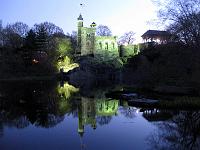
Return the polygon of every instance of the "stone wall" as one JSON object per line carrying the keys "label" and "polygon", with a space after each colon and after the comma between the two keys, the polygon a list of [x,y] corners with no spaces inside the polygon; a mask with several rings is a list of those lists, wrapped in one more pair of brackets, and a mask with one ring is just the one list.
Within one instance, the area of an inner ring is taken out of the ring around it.
{"label": "stone wall", "polygon": [[127,57],[137,55],[140,51],[140,45],[138,44],[134,45],[128,45],[124,46],[126,45],[121,45],[119,48],[119,53],[120,57]]}
{"label": "stone wall", "polygon": [[113,36],[96,36],[95,41],[95,48],[94,55],[98,57],[100,57],[104,60],[112,59],[120,56],[119,55],[119,54],[117,42],[117,37]]}
{"label": "stone wall", "polygon": [[89,55],[94,54],[95,46],[95,33],[96,29],[94,28],[90,28],[82,27],[81,30],[81,55]]}

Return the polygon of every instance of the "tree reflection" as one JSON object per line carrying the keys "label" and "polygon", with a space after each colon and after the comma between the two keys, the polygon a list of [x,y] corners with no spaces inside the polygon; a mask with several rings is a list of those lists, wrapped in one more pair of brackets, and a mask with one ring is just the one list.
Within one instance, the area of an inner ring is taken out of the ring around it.
{"label": "tree reflection", "polygon": [[21,82],[1,83],[0,86],[1,95],[0,106],[0,134],[3,135],[3,130],[4,126],[10,127],[23,128],[27,127],[32,124],[38,127],[42,127],[49,128],[55,126],[64,120],[64,114],[72,112],[71,108],[73,108],[71,103],[70,96],[73,93],[77,92],[79,90],[65,83],[63,87],[57,84],[57,82],[51,81],[36,81],[34,82],[28,81],[26,82]]}
{"label": "tree reflection", "polygon": [[174,118],[169,121],[160,123],[157,124],[158,128],[158,132],[153,134],[148,138],[148,142],[153,148],[154,149],[199,149],[200,147],[200,113],[199,111],[193,112],[188,112],[184,111],[186,112],[181,112],[177,115],[173,117]]}
{"label": "tree reflection", "polygon": [[136,108],[127,106],[125,107],[120,107],[120,109],[119,109],[122,115],[123,114],[126,118],[131,118],[129,119],[135,118],[136,115],[135,114],[137,110]]}
{"label": "tree reflection", "polygon": [[109,124],[112,119],[112,116],[97,116],[96,120],[99,125],[102,125]]}
{"label": "tree reflection", "polygon": [[64,116],[57,116],[53,114],[47,114],[47,116],[39,117],[37,121],[35,123],[36,126],[41,126],[46,128],[50,128],[55,126],[64,120]]}

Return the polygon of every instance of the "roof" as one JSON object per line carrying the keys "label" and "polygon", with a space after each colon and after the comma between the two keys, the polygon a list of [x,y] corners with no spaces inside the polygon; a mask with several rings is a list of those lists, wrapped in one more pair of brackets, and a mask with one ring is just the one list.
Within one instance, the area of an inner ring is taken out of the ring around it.
{"label": "roof", "polygon": [[83,20],[83,18],[81,14],[80,14],[78,18],[76,19],[80,20]]}
{"label": "roof", "polygon": [[149,30],[145,32],[141,37],[150,36],[169,36],[170,34],[170,33],[166,31],[154,30]]}
{"label": "roof", "polygon": [[94,22],[89,26],[94,27],[96,26],[96,23]]}

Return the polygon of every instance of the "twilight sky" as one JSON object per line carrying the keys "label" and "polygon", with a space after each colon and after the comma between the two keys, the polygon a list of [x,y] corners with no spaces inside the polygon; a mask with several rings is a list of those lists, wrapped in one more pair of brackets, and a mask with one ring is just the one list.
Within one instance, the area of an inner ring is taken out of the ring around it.
{"label": "twilight sky", "polygon": [[[71,30],[76,30],[77,22],[77,18],[81,11],[84,19],[84,26],[89,26],[93,21],[97,23],[97,25],[101,24],[106,25],[112,30],[113,35],[121,36],[126,32],[131,31],[135,31],[137,41],[141,40],[140,36],[148,29],[163,29],[147,22],[153,19],[156,19],[156,9],[150,0],[0,0],[0,20],[2,20],[4,26],[8,23],[13,23],[17,21],[21,21],[27,24],[31,27],[36,23],[40,23],[46,21],[52,22],[63,29],[65,33],[73,31]],[[80,7],[80,3],[83,3],[84,5],[82,9]]]}

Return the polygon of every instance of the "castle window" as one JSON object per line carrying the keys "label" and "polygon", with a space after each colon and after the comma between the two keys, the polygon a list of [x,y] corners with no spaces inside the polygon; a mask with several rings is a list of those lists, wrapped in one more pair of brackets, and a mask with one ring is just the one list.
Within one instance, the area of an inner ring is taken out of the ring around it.
{"label": "castle window", "polygon": [[101,50],[102,48],[102,43],[100,41],[99,46]]}
{"label": "castle window", "polygon": [[87,33],[87,37],[90,37],[90,35],[91,34]]}
{"label": "castle window", "polygon": [[90,45],[89,41],[88,43],[87,41],[86,46],[89,47]]}
{"label": "castle window", "polygon": [[108,43],[106,41],[105,45],[105,49],[108,50]]}
{"label": "castle window", "polygon": [[113,49],[115,49],[115,44],[113,42],[112,45]]}

